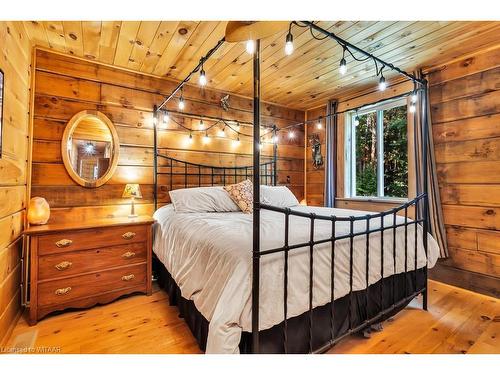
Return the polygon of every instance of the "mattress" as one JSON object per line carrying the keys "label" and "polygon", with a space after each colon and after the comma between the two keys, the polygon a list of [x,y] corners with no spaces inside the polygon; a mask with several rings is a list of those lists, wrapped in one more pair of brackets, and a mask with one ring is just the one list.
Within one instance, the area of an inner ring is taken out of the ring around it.
{"label": "mattress", "polygon": [[[252,216],[241,212],[215,213],[176,213],[170,204],[155,211],[155,238],[153,250],[177,284],[184,298],[193,302],[200,313],[210,322],[206,353],[237,353],[242,331],[251,332],[252,238]],[[261,257],[260,299],[259,308],[259,329],[263,331],[283,321],[284,256],[282,252]],[[309,247],[290,251],[288,274],[288,317],[298,316],[309,309]],[[406,259],[408,272],[414,269],[415,239],[415,225],[409,225],[407,232],[408,250],[406,256],[404,249],[405,238],[403,226],[396,230],[396,265],[394,269],[392,244],[393,230],[384,230],[384,277],[404,272]],[[328,242],[314,247],[313,286],[313,307],[322,306],[330,302],[331,274],[331,246]],[[284,246],[284,214],[261,210],[261,250]],[[341,298],[349,293],[350,246],[349,239],[337,241],[335,247],[335,275],[334,282],[335,298]],[[366,236],[356,236],[353,243],[353,291],[367,289],[365,277],[366,265]],[[380,232],[370,234],[369,263],[369,285],[381,280],[381,245]],[[418,225],[417,258],[417,269],[426,266],[433,267],[437,260],[439,251],[436,241],[429,235],[427,262],[422,243],[422,228]],[[290,216],[289,245],[309,241],[309,219]],[[297,206],[294,210],[322,215],[351,216],[362,216],[369,212],[319,207]],[[331,237],[331,221],[316,220],[314,236],[315,241]],[[337,222],[336,231],[337,236],[349,233],[349,222]],[[365,222],[359,221],[354,226],[354,232],[365,231]],[[380,228],[380,218],[370,221],[370,229]],[[393,216],[386,217],[385,226],[393,225]],[[403,223],[405,218],[397,216],[397,223]]]}

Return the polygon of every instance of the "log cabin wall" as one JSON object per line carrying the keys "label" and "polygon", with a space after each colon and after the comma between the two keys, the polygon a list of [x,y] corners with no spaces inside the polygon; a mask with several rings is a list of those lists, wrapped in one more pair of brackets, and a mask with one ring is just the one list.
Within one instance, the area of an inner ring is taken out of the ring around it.
{"label": "log cabin wall", "polygon": [[[305,157],[305,183],[306,199],[307,205],[314,206],[324,206],[325,169],[325,163],[322,167],[316,168],[314,167],[312,161],[312,149],[310,141],[311,137],[318,135],[321,146],[321,153],[326,163],[325,120],[321,120],[322,128],[318,129],[315,121],[307,124],[305,131],[306,154]],[[311,120],[315,120],[325,116],[327,110],[326,105],[311,109],[306,111],[306,119]]]}
{"label": "log cabin wall", "polygon": [[31,44],[24,30],[23,25],[17,22],[2,22],[0,24],[0,69],[4,72],[3,111],[3,129],[2,154],[0,158],[0,346],[8,336],[21,310],[20,286],[22,270],[21,263],[22,239],[21,234],[24,228],[25,209],[26,205],[29,119],[31,76]]}
{"label": "log cabin wall", "polygon": [[449,259],[442,261],[432,274],[434,278],[456,285],[499,296],[500,272],[500,45],[498,47],[456,60],[429,72],[431,110],[433,125],[433,135],[441,197],[450,255]]}
{"label": "log cabin wall", "polygon": [[[31,195],[46,197],[52,209],[51,222],[71,220],[81,220],[87,217],[123,216],[130,212],[129,201],[121,198],[125,183],[139,183],[144,197],[136,202],[136,209],[139,214],[153,214],[153,135],[152,108],[171,92],[176,82],[39,49],[36,53],[35,96],[33,142],[32,185]],[[61,160],[60,144],[66,123],[73,115],[82,110],[99,110],[109,117],[116,127],[120,141],[120,156],[117,170],[109,181],[99,188],[89,189],[77,185],[68,175]],[[189,133],[181,129],[171,122],[168,129],[159,130],[159,146],[165,154],[178,159],[211,165],[251,165],[251,138],[241,137],[241,144],[234,149],[231,141],[214,137],[208,145],[202,143],[203,133],[194,133],[191,146],[186,143]],[[219,102],[225,93],[207,89],[202,90],[196,86],[185,86],[184,95],[186,106],[183,113],[177,113],[177,99],[168,103],[168,109],[172,118],[190,128],[199,126],[199,119],[190,118],[187,114],[221,117],[233,120],[252,122],[252,99],[230,95],[230,110],[223,111]],[[288,185],[299,198],[303,199],[304,169],[304,156],[303,131],[292,141],[280,134],[278,149],[278,183]],[[262,124],[282,126],[304,121],[304,112],[264,103],[262,107]],[[164,188],[159,193],[160,202],[168,202],[168,194]],[[263,152],[267,156],[271,155],[272,146],[266,145]],[[242,126],[242,131],[251,134],[251,128]]]}

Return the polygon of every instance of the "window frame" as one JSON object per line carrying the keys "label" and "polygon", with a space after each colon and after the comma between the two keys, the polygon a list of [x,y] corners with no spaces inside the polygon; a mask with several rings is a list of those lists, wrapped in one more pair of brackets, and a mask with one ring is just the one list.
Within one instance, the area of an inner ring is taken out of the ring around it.
{"label": "window frame", "polygon": [[[407,179],[408,195],[410,194],[410,157],[409,153],[410,141],[410,120],[407,97],[392,99],[380,104],[374,105],[369,105],[362,107],[356,111],[350,111],[345,114],[345,166],[344,164],[345,177],[344,186],[345,198],[357,200],[403,202],[408,201],[408,197],[399,197],[385,196],[384,191],[384,153],[383,130],[383,111],[402,106],[406,106],[407,122],[407,141],[408,163]],[[372,112],[376,112],[376,124],[377,134],[376,139],[377,175],[377,196],[360,196],[356,195],[356,167],[354,162],[356,154],[356,141],[354,135],[354,117],[357,115],[361,116]]]}

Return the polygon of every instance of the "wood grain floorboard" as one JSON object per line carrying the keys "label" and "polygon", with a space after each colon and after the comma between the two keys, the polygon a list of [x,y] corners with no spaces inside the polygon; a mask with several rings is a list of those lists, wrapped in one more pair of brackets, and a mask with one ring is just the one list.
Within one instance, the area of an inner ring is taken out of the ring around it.
{"label": "wood grain floorboard", "polygon": [[[137,295],[121,299],[107,305],[95,307],[91,309],[67,312],[50,316],[33,327],[29,327],[24,317],[18,322],[6,346],[11,347],[22,347],[27,342],[36,347],[60,347],[60,353],[201,353],[189,329],[183,320],[178,317],[178,309],[174,306],[169,306],[167,294],[156,286],[152,296]],[[346,338],[329,351],[329,353],[388,353],[500,353],[499,329],[500,325],[500,300],[437,282],[429,281],[430,299],[428,312],[421,310],[421,300],[417,299],[401,312],[383,324],[384,328],[381,332],[373,332],[369,339],[356,335]]]}

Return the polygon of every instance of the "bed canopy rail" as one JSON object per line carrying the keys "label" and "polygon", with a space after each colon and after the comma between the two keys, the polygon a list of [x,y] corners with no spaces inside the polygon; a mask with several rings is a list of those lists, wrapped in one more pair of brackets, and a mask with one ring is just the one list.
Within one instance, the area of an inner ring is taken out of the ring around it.
{"label": "bed canopy rail", "polygon": [[[320,39],[313,33],[322,34],[321,40],[328,38],[339,44],[355,61],[373,61],[379,82],[385,87],[384,69],[391,70],[414,82],[413,94],[420,92],[419,132],[423,140],[421,165],[422,175],[422,191],[414,198],[397,207],[387,211],[356,216],[325,216],[261,203],[259,184],[254,183],[253,198],[252,290],[251,333],[251,353],[261,353],[259,318],[261,257],[282,255],[283,267],[283,323],[272,328],[282,328],[282,346],[280,352],[289,352],[289,326],[292,322],[297,328],[297,317],[288,317],[289,257],[292,252],[303,251],[309,254],[309,275],[307,319],[299,329],[308,334],[304,339],[306,347],[299,352],[324,352],[345,336],[358,332],[396,313],[418,295],[423,295],[423,309],[427,310],[428,297],[427,272],[429,220],[428,196],[427,145],[428,127],[427,98],[428,85],[426,79],[421,79],[383,60],[309,21],[293,21],[288,24],[287,44],[293,42],[292,26],[308,28],[313,38]],[[261,51],[260,40],[261,36],[254,37],[253,64],[253,163],[251,170],[254,181],[261,181],[266,172],[262,173],[260,144],[262,139],[260,121],[261,84],[260,75]],[[317,260],[315,256],[318,245],[330,244],[330,273],[331,281],[330,302],[323,306],[314,306],[314,265]],[[271,211],[282,215],[285,225],[283,246],[269,249],[261,249],[261,211]],[[344,316],[339,322],[338,298],[335,294],[335,267],[336,255],[340,245],[349,247],[349,292],[340,298],[347,306]],[[366,290],[362,296],[353,289],[354,241],[364,241]],[[202,69],[204,63],[225,41],[244,42],[244,39],[234,40],[234,34],[223,39],[205,56],[200,59],[200,63],[154,111],[156,121],[159,111],[182,87],[194,73]],[[294,243],[290,241],[290,221],[297,218],[308,220],[309,241]],[[380,262],[378,272],[379,281],[370,284],[369,276],[373,269],[370,261],[375,255],[375,241],[380,247]],[[324,238],[315,238],[315,227],[321,222],[328,222],[331,226],[331,236]],[[158,183],[158,159],[166,157],[158,154],[156,124],[155,120],[154,146],[155,188]],[[396,273],[396,253],[404,254],[404,268]],[[421,245],[426,264],[417,269],[417,254]],[[276,184],[276,147],[273,146],[274,178],[272,183]],[[414,248],[414,264],[409,264],[410,245]],[[385,272],[385,266],[392,265],[393,273],[388,276]],[[258,21],[253,26],[247,22],[244,27],[258,29]],[[348,232],[341,233],[340,226],[347,224]],[[402,233],[403,242],[398,244],[397,233]],[[187,162],[183,168],[199,167]],[[395,292],[401,283],[403,292]],[[199,168],[194,175],[203,176]],[[308,121],[290,126],[307,125]],[[171,167],[175,159],[169,158]],[[249,167],[242,167],[247,174]],[[321,338],[315,337],[319,330]],[[330,115],[337,116],[341,113],[337,112]],[[345,61],[343,56],[341,66]],[[157,199],[155,190],[155,204]]]}

